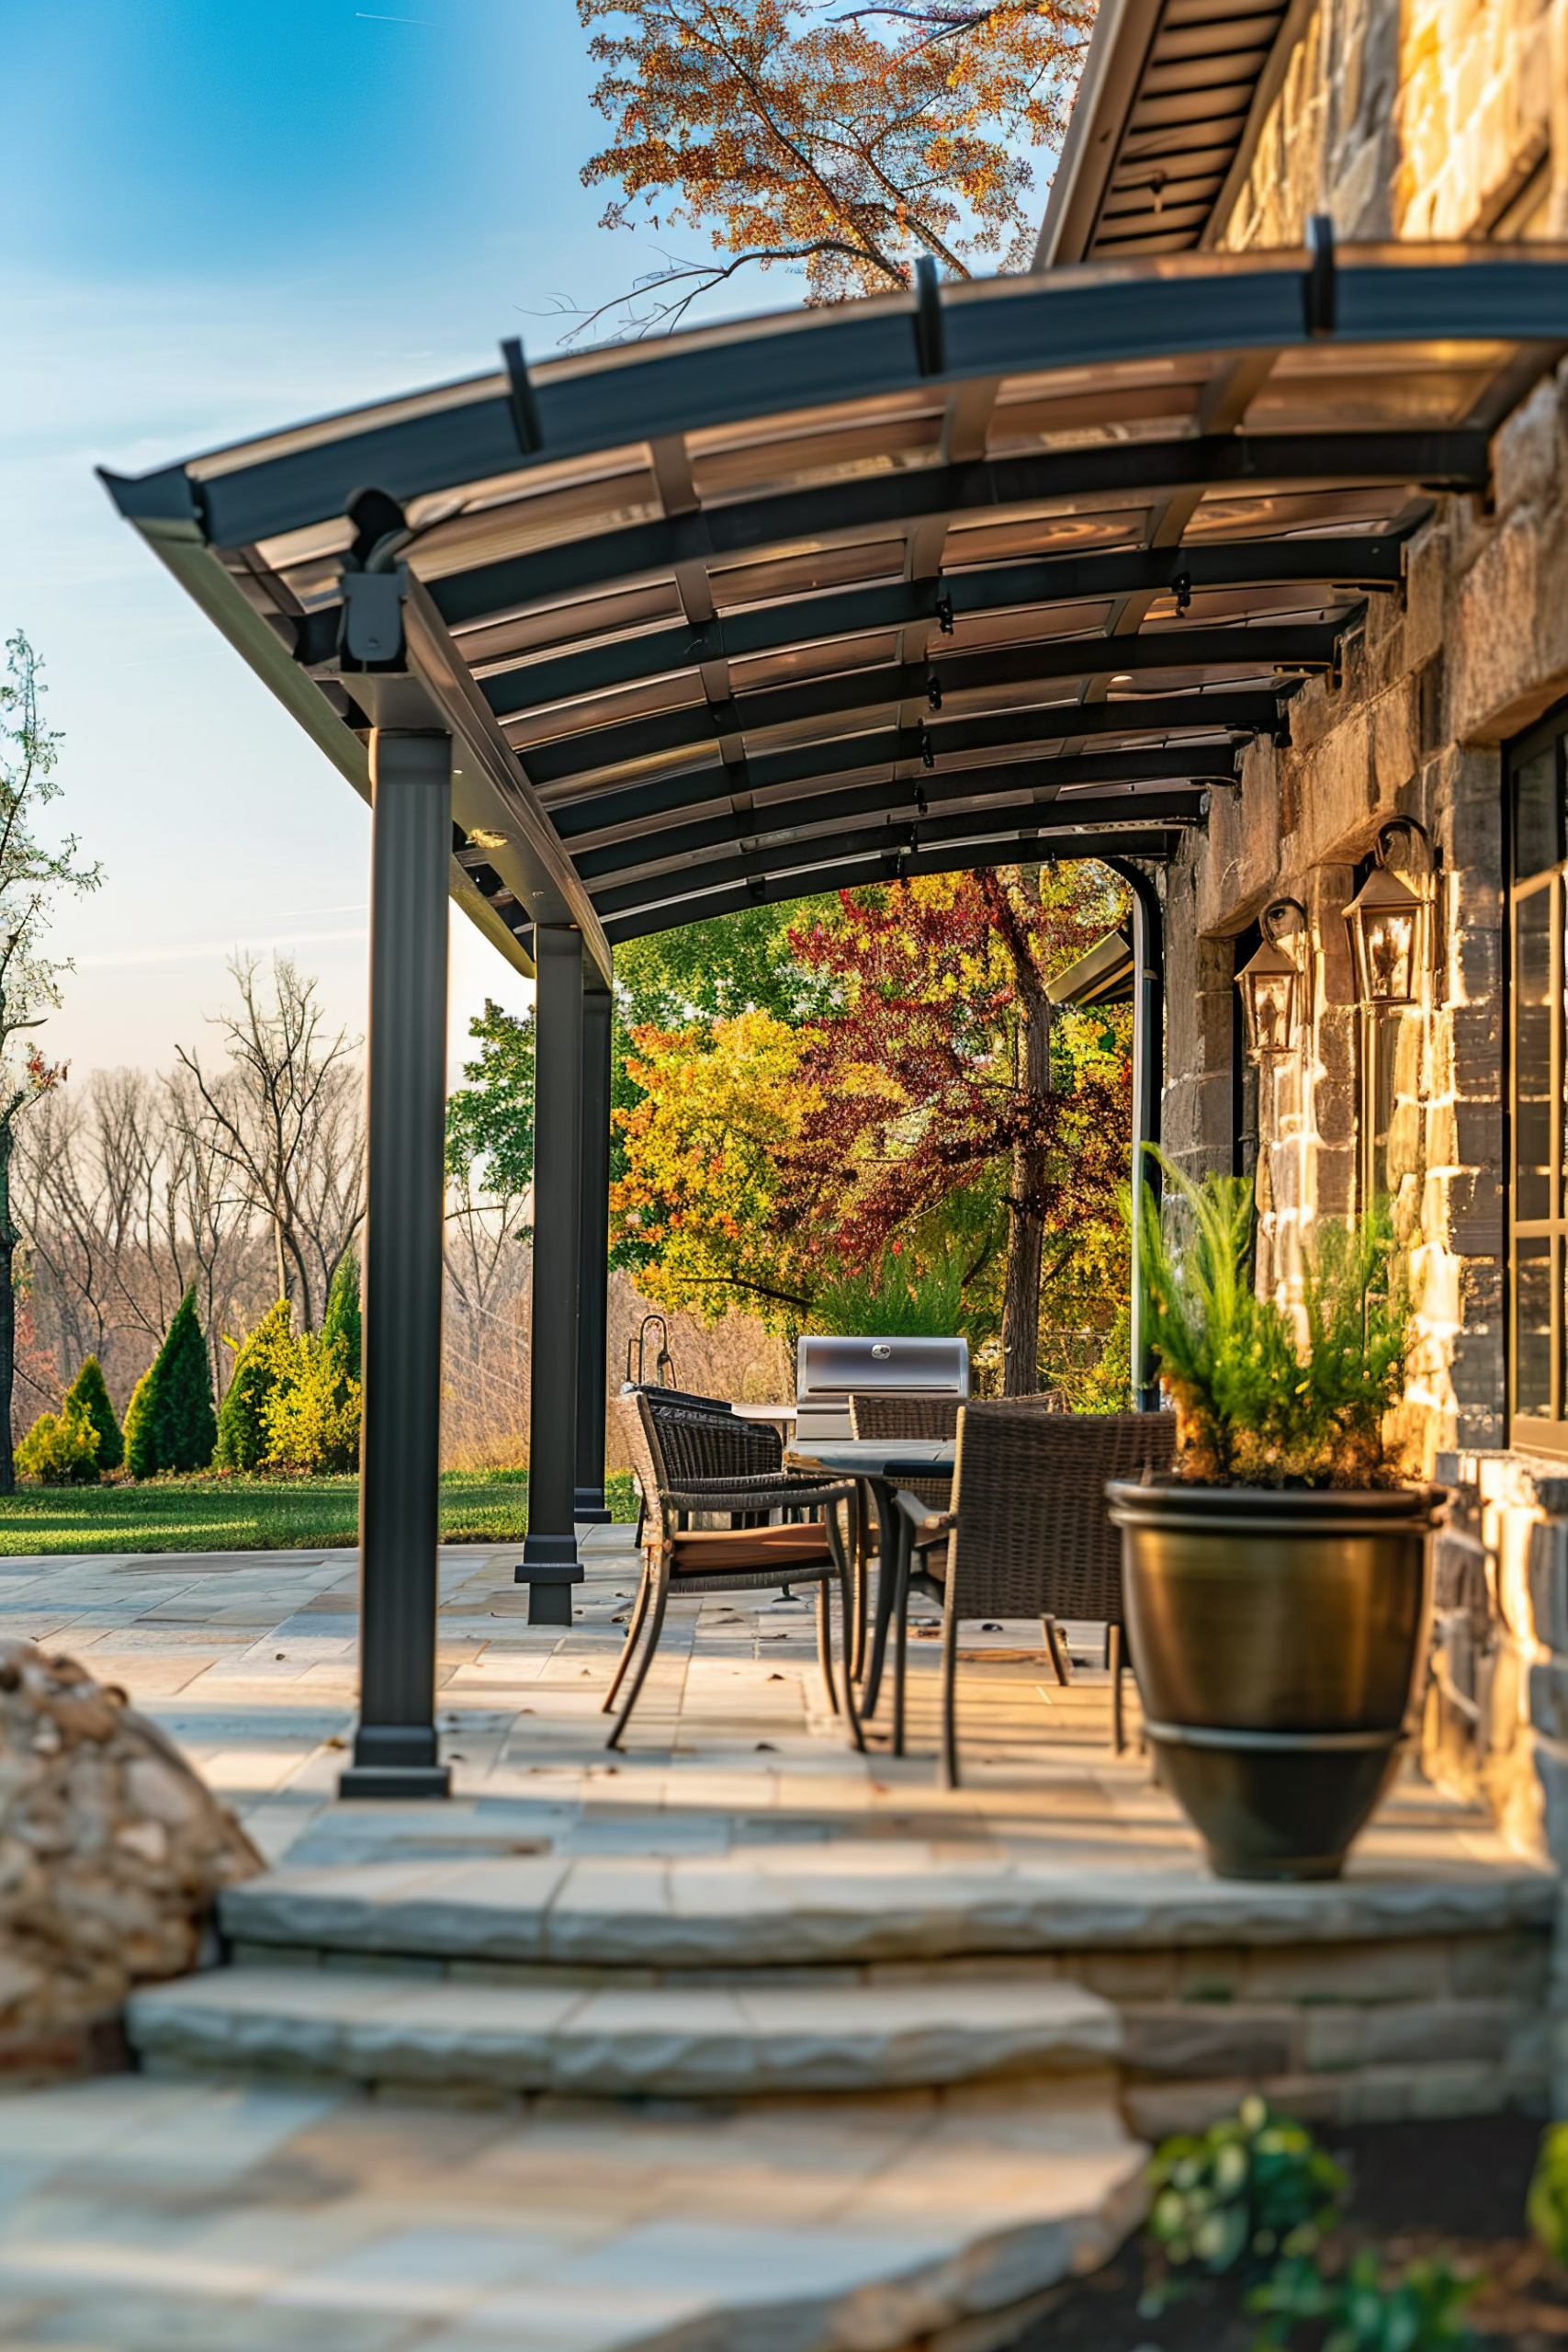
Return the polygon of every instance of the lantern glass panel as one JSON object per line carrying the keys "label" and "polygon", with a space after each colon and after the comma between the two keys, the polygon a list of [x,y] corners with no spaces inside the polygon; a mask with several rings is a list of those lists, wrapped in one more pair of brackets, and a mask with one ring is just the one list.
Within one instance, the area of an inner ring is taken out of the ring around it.
{"label": "lantern glass panel", "polygon": [[1284,974],[1255,974],[1248,982],[1250,1042],[1255,1053],[1262,1055],[1288,1053],[1292,1046],[1294,976]]}
{"label": "lantern glass panel", "polygon": [[1361,936],[1364,968],[1361,976],[1365,1001],[1379,1004],[1407,1004],[1416,1001],[1416,957],[1418,909],[1366,909],[1361,914]]}

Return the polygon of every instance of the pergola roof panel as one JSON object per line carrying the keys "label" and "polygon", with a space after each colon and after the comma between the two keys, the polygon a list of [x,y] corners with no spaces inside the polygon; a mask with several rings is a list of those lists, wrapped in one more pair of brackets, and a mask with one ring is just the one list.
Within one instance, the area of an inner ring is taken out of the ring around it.
{"label": "pergola roof panel", "polygon": [[[578,922],[604,963],[609,938],[693,913],[884,870],[888,861],[1017,856],[1057,838],[1164,855],[1252,733],[1277,730],[1300,679],[1328,668],[1365,595],[1398,587],[1401,541],[1443,489],[1484,489],[1490,431],[1568,335],[1568,248],[1399,248],[1147,258],[893,295],[842,309],[737,322],[525,368],[514,345],[502,370],[260,439],[113,488],[124,509],[361,789],[367,717],[383,700],[341,642],[344,567],[407,566],[410,659],[428,710],[463,743],[463,807],[486,844],[463,888],[486,892],[486,927],[526,948],[534,922]],[[1272,24],[1272,12],[1171,4],[1117,170],[1120,206],[1179,116],[1187,157]]]}

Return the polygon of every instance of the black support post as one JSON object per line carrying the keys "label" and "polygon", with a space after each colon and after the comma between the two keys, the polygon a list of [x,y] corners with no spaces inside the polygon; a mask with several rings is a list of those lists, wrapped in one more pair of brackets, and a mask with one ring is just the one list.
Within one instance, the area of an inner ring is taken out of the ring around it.
{"label": "black support post", "polygon": [[1157,1204],[1160,1192],[1160,1171],[1143,1147],[1159,1143],[1164,1052],[1164,964],[1162,911],[1156,883],[1142,867],[1117,857],[1105,861],[1131,886],[1134,900],[1133,1235],[1131,1375],[1134,1408],[1144,1412],[1160,1408],[1159,1380],[1146,1334],[1144,1304],[1138,1272],[1138,1242],[1145,1212],[1145,1184]]}
{"label": "black support post", "polygon": [[607,990],[591,986],[584,992],[582,1012],[581,1148],[580,1202],[580,1258],[577,1340],[576,1521],[600,1525],[610,1521],[604,1487],[607,1383],[607,1289],[612,999]]}
{"label": "black support post", "polygon": [[360,1712],[351,1764],[340,1778],[343,1796],[401,1798],[446,1795],[449,1772],[438,1760],[434,1713],[436,1636],[448,877],[451,839],[451,745],[446,734],[379,730],[372,736],[373,810],[367,1128],[367,1183],[363,1324],[363,1447],[360,1488]]}
{"label": "black support post", "polygon": [[570,1586],[583,1579],[575,1539],[578,1301],[580,1253],[583,1024],[583,945],[577,931],[539,925],[534,933],[536,968],[534,1190],[528,1532],[515,1580],[531,1585],[529,1623],[560,1624],[571,1623]]}

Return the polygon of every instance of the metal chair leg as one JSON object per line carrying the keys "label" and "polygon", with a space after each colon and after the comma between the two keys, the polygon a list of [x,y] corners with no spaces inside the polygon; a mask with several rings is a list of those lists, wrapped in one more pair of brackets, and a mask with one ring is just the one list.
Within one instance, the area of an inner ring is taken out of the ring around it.
{"label": "metal chair leg", "polygon": [[878,1520],[878,1569],[875,1619],[872,1637],[869,1667],[865,1678],[862,1700],[864,1715],[870,1719],[876,1712],[886,1656],[887,1643],[898,1590],[902,1521],[892,1501],[892,1492],[878,1484],[875,1487]]}
{"label": "metal chair leg", "polygon": [[1125,1661],[1122,1628],[1117,1624],[1108,1628],[1107,1651],[1111,1690],[1111,1745],[1113,1753],[1120,1756],[1125,1749],[1122,1697],[1122,1678]]}
{"label": "metal chair leg", "polygon": [[650,1571],[645,1562],[623,1647],[600,1712],[611,1712],[629,1665],[640,1632],[646,1619],[652,1581]]}
{"label": "metal chair leg", "polygon": [[960,1782],[956,1725],[956,1665],[958,1614],[953,1596],[950,1591],[944,1601],[942,1638],[942,1737],[941,1768],[942,1785],[950,1790],[958,1789]]}
{"label": "metal chair leg", "polygon": [[1042,1617],[1042,1628],[1047,1655],[1058,1685],[1065,1687],[1070,1685],[1072,1678],[1071,1657],[1066,1640],[1055,1617],[1048,1615]]}
{"label": "metal chair leg", "polygon": [[613,1750],[620,1746],[641,1690],[660,1637],[669,1591],[669,1570],[661,1565],[656,1574],[656,1583],[652,1600],[651,1620],[629,1691],[606,1744]]}
{"label": "metal chair leg", "polygon": [[857,1753],[865,1754],[865,1742],[854,1696],[853,1682],[848,1665],[852,1634],[849,1579],[844,1568],[840,1568],[838,1579],[843,1635],[844,1672],[844,1712],[850,1730],[852,1747]]}
{"label": "metal chair leg", "polygon": [[[832,1581],[838,1586],[842,1639],[843,1713],[849,1725],[852,1747],[858,1753],[865,1753],[865,1743],[856,1704],[851,1662],[853,1634],[852,1623],[852,1568],[843,1532],[835,1510],[826,1513],[826,1525],[832,1566]],[[818,1584],[819,1637],[823,1646],[824,1671],[828,1678],[830,1697],[833,1690],[831,1668],[831,1626],[829,1607],[829,1578],[824,1577]],[[855,1542],[859,1532],[852,1511],[849,1541]]]}
{"label": "metal chair leg", "polygon": [[835,1716],[840,1712],[837,1691],[832,1657],[827,1577],[820,1577],[817,1585],[817,1625],[818,1658],[830,1711]]}
{"label": "metal chair leg", "polygon": [[905,1724],[907,1678],[908,1613],[908,1566],[907,1556],[899,1560],[894,1604],[895,1614],[894,1703],[892,1753],[899,1758],[905,1754]]}

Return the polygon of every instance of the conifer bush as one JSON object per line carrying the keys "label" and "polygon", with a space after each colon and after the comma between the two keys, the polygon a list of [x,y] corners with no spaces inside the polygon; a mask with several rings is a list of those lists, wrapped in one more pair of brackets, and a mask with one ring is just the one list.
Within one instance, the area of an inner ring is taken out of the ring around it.
{"label": "conifer bush", "polygon": [[133,1477],[138,1479],[152,1476],[152,1442],[148,1409],[152,1382],[152,1367],[149,1366],[138,1381],[129,1400],[122,1430],[126,1466]]}
{"label": "conifer bush", "polygon": [[213,1464],[221,1470],[254,1471],[266,1460],[271,1446],[266,1417],[267,1403],[293,1360],[292,1302],[279,1299],[239,1346],[235,1363],[218,1419],[218,1435]]}
{"label": "conifer bush", "polygon": [[156,1357],[134,1392],[127,1414],[125,1435],[126,1461],[135,1477],[145,1478],[165,1472],[190,1472],[209,1465],[218,1438],[205,1340],[197,1313],[194,1286],[182,1299]]}
{"label": "conifer bush", "polygon": [[79,1404],[98,1433],[96,1465],[99,1472],[121,1468],[125,1456],[124,1441],[102,1369],[96,1354],[88,1354],[65,1396],[65,1405]]}
{"label": "conifer bush", "polygon": [[344,1381],[359,1382],[362,1376],[362,1322],[359,1270],[352,1250],[345,1253],[334,1272],[322,1320],[321,1338],[327,1346],[340,1346]]}

